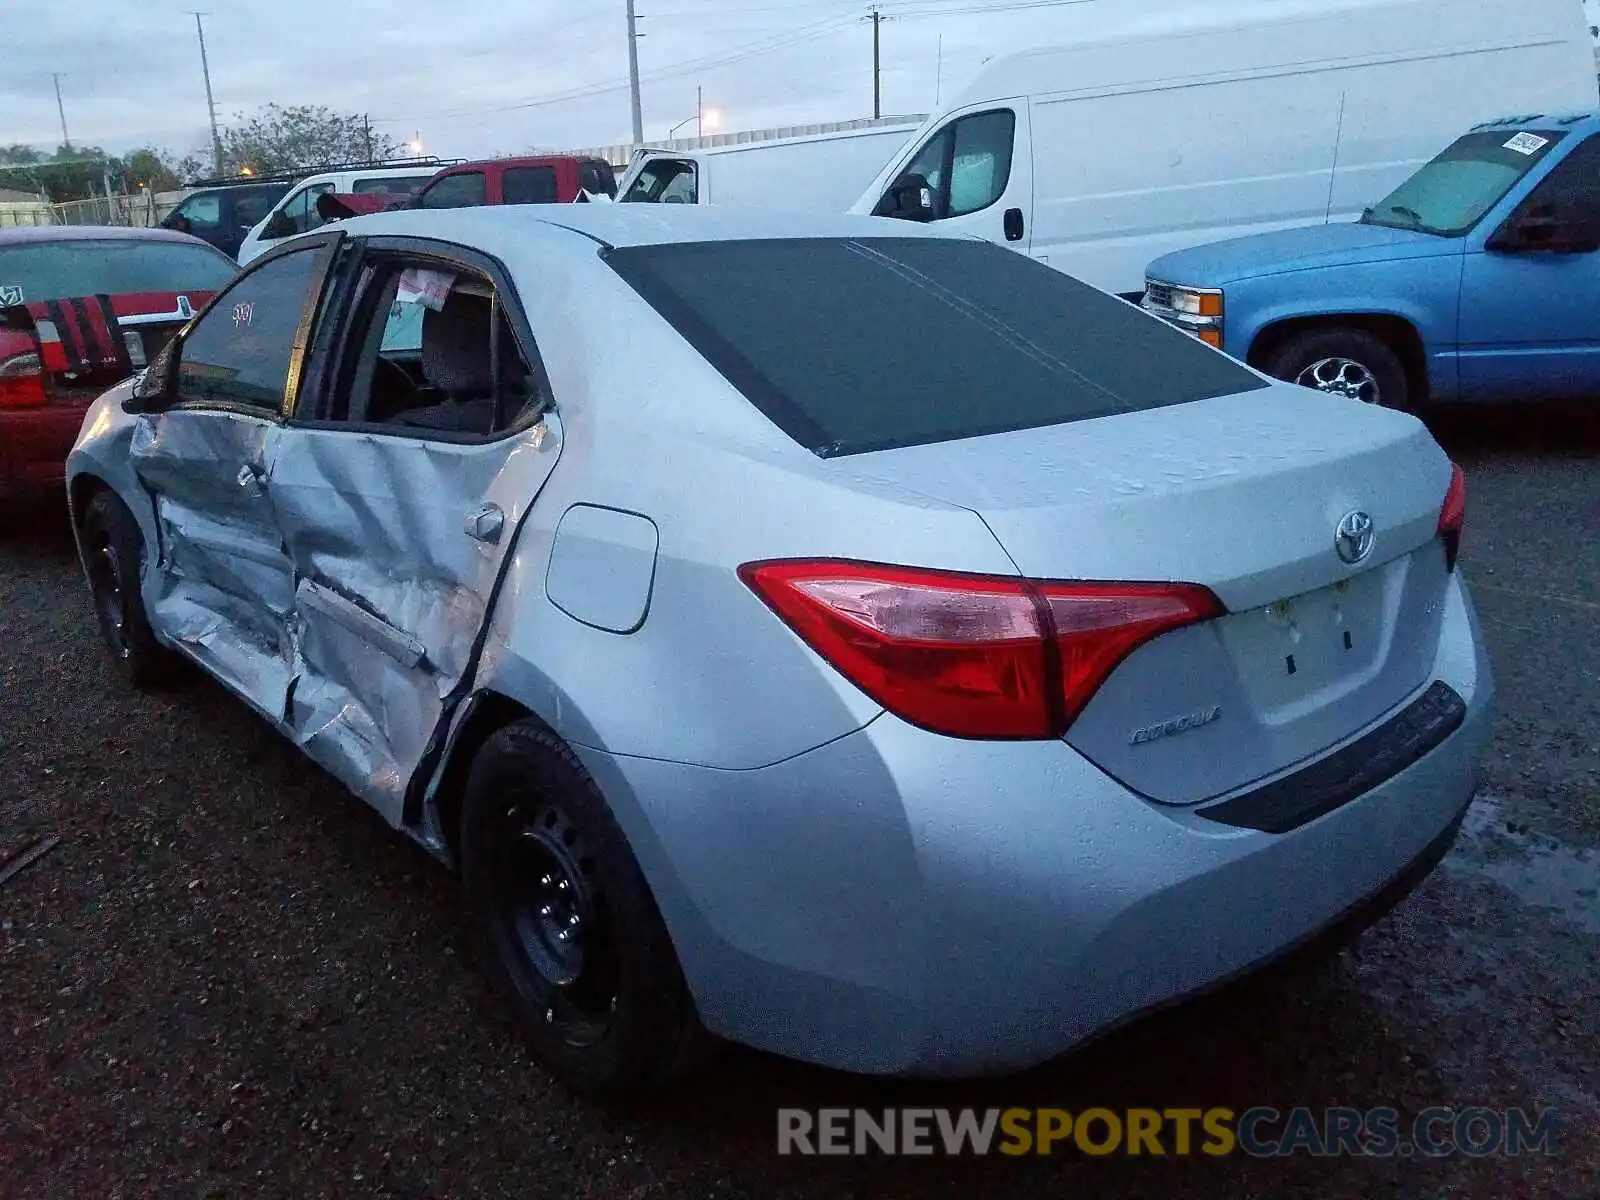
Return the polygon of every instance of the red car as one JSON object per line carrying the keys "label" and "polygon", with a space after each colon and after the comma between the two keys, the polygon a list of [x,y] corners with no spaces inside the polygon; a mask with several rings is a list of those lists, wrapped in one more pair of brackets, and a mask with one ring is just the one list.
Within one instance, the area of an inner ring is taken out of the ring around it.
{"label": "red car", "polygon": [[237,264],[198,238],[168,230],[78,226],[0,228],[0,489],[53,485],[62,481],[66,456],[76,439],[87,406],[100,392],[143,367],[236,272]]}

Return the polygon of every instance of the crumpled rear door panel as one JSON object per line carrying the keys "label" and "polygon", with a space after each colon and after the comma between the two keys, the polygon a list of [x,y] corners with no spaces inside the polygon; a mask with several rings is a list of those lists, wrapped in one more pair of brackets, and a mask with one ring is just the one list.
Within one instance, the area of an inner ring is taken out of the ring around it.
{"label": "crumpled rear door panel", "polygon": [[[295,571],[297,588],[291,632],[294,679],[287,718],[291,734],[306,751],[393,822],[398,824],[407,785],[428,750],[471,666],[503,559],[523,515],[556,462],[560,439],[550,420],[519,436],[489,444],[463,445],[325,428],[284,428],[275,458],[270,490],[276,518]],[[475,539],[465,530],[470,515],[485,505],[498,505],[504,521],[497,544]]]}

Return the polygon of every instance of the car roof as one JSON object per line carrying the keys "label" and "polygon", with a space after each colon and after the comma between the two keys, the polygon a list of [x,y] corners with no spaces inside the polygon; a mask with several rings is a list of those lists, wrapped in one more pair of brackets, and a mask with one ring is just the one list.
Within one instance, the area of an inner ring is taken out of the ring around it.
{"label": "car roof", "polygon": [[1470,132],[1479,132],[1503,129],[1511,130],[1532,127],[1548,128],[1557,127],[1575,130],[1582,134],[1600,130],[1600,109],[1587,111],[1547,114],[1519,114],[1496,118],[1474,126]]}
{"label": "car roof", "polygon": [[428,163],[410,167],[366,168],[337,169],[306,176],[292,185],[296,190],[304,185],[347,178],[358,180],[377,178],[431,176],[446,168]]}
{"label": "car roof", "polygon": [[589,203],[585,204],[488,206],[440,210],[401,210],[361,216],[342,223],[341,227],[359,236],[385,235],[431,237],[475,246],[493,253],[512,246],[535,231],[556,235],[564,230],[613,248],[693,242],[807,238],[924,237],[968,240],[972,237],[913,223],[858,215],[707,206],[634,203]]}
{"label": "car roof", "polygon": [[209,245],[202,240],[175,230],[159,228],[135,228],[111,226],[73,225],[49,225],[0,228],[0,246],[85,241],[149,241],[187,243]]}

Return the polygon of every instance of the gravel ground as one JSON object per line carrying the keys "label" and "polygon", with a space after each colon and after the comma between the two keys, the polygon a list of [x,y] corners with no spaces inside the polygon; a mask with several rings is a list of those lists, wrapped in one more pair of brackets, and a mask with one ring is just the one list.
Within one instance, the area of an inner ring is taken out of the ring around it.
{"label": "gravel ground", "polygon": [[[92,627],[64,519],[53,503],[9,507],[0,534],[0,857],[37,834],[60,836],[60,846],[0,888],[0,1195],[98,1197],[281,1195],[701,1197],[1102,1196],[1597,1197],[1600,1184],[1600,742],[1600,421],[1524,412],[1453,420],[1439,432],[1469,472],[1466,560],[1503,689],[1485,793],[1450,861],[1404,906],[1326,971],[1276,971],[1137,1025],[1073,1059],[1013,1081],[931,1086],[861,1081],[734,1050],[691,1086],[639,1107],[604,1109],[573,1100],[518,1051],[507,1022],[471,967],[453,881],[206,680],[154,697],[133,695],[111,680]],[[1251,1105],[1559,1107],[1567,1117],[1556,1159],[1224,1160],[801,1160],[775,1156],[775,1107]]]}

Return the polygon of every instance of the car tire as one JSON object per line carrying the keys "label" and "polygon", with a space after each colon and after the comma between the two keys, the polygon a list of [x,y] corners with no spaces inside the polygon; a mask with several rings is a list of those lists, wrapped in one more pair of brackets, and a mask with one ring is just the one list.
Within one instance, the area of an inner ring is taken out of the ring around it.
{"label": "car tire", "polygon": [[706,1043],[672,943],[645,879],[603,796],[568,746],[538,723],[525,720],[494,733],[475,757],[463,795],[459,843],[466,902],[490,977],[510,1002],[529,1047],[570,1089],[587,1097],[609,1097],[655,1088],[685,1074],[700,1058]]}
{"label": "car tire", "polygon": [[136,520],[123,502],[111,491],[101,490],[89,502],[78,533],[96,619],[119,674],[131,685],[145,690],[165,682],[170,676],[173,656],[154,638],[144,606],[141,586],[144,558],[144,540]]}
{"label": "car tire", "polygon": [[1407,410],[1411,402],[1408,379],[1400,358],[1384,340],[1365,330],[1344,325],[1311,330],[1294,336],[1269,355],[1265,370],[1279,379],[1394,409]]}

